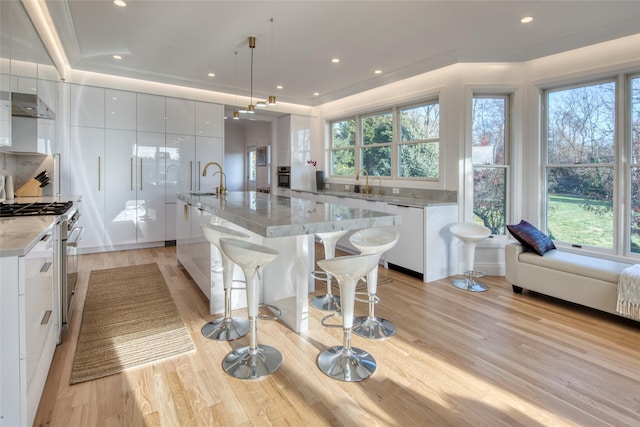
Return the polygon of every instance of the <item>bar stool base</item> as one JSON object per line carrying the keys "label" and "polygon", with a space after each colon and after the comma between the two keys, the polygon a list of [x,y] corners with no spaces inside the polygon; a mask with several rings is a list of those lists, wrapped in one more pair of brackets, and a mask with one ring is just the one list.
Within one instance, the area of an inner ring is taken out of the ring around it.
{"label": "bar stool base", "polygon": [[266,377],[278,370],[282,363],[283,359],[281,352],[273,347],[265,345],[258,345],[257,349],[252,349],[248,346],[239,348],[227,354],[222,363],[224,371],[229,375],[238,379],[247,380],[256,380]]}
{"label": "bar stool base", "polygon": [[229,318],[222,318],[213,320],[203,326],[201,330],[203,336],[212,340],[225,341],[230,341],[245,336],[249,331],[249,321],[245,318],[231,317]]}
{"label": "bar stool base", "polygon": [[309,304],[314,308],[323,311],[336,311],[340,310],[340,297],[332,294],[326,294],[328,295],[316,296],[311,299]]}
{"label": "bar stool base", "polygon": [[352,347],[349,351],[342,346],[334,346],[324,351],[318,355],[317,364],[320,370],[325,374],[333,379],[348,382],[358,382],[367,379],[372,376],[376,369],[377,365],[375,359],[367,352],[361,349]]}
{"label": "bar stool base", "polygon": [[473,292],[483,292],[488,290],[489,288],[485,285],[481,283],[477,282],[472,278],[467,278],[465,279],[456,279],[451,281],[452,285],[460,289]]}
{"label": "bar stool base", "polygon": [[377,317],[362,316],[354,318],[353,323],[352,332],[358,336],[370,339],[383,339],[396,335],[397,329],[391,321]]}

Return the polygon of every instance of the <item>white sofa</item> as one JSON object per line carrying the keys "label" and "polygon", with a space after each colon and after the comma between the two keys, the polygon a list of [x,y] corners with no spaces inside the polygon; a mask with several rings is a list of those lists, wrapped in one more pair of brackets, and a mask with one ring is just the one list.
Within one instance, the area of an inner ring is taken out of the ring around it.
{"label": "white sofa", "polygon": [[619,275],[629,264],[565,252],[555,249],[548,251],[542,257],[533,251],[528,251],[519,243],[512,243],[505,247],[505,257],[506,279],[511,284],[515,293],[520,293],[526,289],[614,314],[621,315],[616,311],[617,297],[617,288]]}

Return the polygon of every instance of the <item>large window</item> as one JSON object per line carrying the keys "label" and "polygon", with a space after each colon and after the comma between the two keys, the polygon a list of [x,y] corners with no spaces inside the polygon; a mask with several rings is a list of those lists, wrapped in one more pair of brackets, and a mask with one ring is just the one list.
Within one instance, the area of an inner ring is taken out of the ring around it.
{"label": "large window", "polygon": [[489,228],[494,235],[506,234],[508,174],[508,151],[510,134],[509,129],[510,105],[508,96],[482,96],[478,95],[473,97],[472,104],[472,132],[473,194],[473,207],[474,221],[482,224]]}
{"label": "large window", "polygon": [[439,175],[439,126],[440,118],[438,101],[433,101],[428,103],[406,107],[397,107],[387,111],[330,122],[331,134],[331,175],[338,177],[356,175],[357,170],[363,169],[371,176],[428,179],[437,179]]}
{"label": "large window", "polygon": [[588,246],[613,250],[616,243],[616,224],[614,212],[615,200],[615,167],[618,161],[616,150],[616,82],[612,80],[582,86],[545,91],[546,155],[546,220],[548,233],[555,240],[578,246]]}
{"label": "large window", "polygon": [[630,152],[629,161],[630,165],[628,179],[630,190],[630,204],[631,208],[629,216],[630,226],[630,236],[629,251],[633,253],[640,253],[640,76],[634,76],[630,81],[630,118],[631,122],[630,131]]}

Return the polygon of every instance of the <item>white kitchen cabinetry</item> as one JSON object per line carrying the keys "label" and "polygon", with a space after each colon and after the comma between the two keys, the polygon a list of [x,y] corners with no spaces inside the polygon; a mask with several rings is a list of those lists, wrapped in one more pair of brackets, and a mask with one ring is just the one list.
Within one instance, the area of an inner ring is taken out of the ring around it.
{"label": "white kitchen cabinetry", "polygon": [[195,102],[195,115],[196,135],[206,137],[223,137],[224,133],[224,109],[223,105],[203,102]]}
{"label": "white kitchen cabinetry", "polygon": [[385,211],[394,214],[401,216],[401,223],[395,226],[400,234],[399,240],[395,246],[386,253],[386,258],[387,262],[410,270],[424,275],[424,251],[425,231],[424,209],[420,207],[387,204]]}
{"label": "white kitchen cabinetry", "polygon": [[209,300],[211,296],[211,244],[204,238],[199,224],[211,222],[211,214],[203,211],[197,207],[188,204],[181,200],[177,200],[176,207],[177,234],[176,239],[176,254],[178,262],[183,266]]}
{"label": "white kitchen cabinetry", "polygon": [[216,162],[223,166],[224,158],[224,149],[222,139],[214,137],[204,137],[196,136],[195,165],[194,187],[196,191],[215,191],[216,187],[219,187],[220,182],[220,178],[219,174],[214,177],[214,173],[219,169],[212,165],[207,171],[207,175],[203,177],[202,173],[207,163],[212,162]]}
{"label": "white kitchen cabinetry", "polygon": [[71,126],[70,131],[70,152],[66,157],[73,160],[69,162],[69,166],[66,171],[70,176],[70,194],[82,195],[82,214],[79,221],[79,226],[84,228],[83,236],[79,244],[81,248],[103,247],[105,243],[105,220],[104,216],[105,200],[105,153],[104,148],[105,130],[101,128]]}
{"label": "white kitchen cabinetry", "polygon": [[32,426],[57,342],[57,332],[54,326],[54,299],[58,297],[53,280],[53,244],[52,231],[50,230],[26,256],[0,257],[0,264],[3,278],[0,290],[0,312],[1,316],[0,333],[1,351],[0,356],[2,368],[1,374],[0,425],[7,426]]}
{"label": "white kitchen cabinetry", "polygon": [[166,117],[165,110],[165,97],[161,96],[144,94],[137,93],[136,119],[137,117],[136,128],[137,131],[153,132],[158,132],[165,133],[165,128]]}
{"label": "white kitchen cabinetry", "polygon": [[78,126],[100,128],[105,128],[105,92],[103,88],[72,84],[70,90],[70,104],[71,108],[70,115],[70,126]]}
{"label": "white kitchen cabinetry", "polygon": [[165,129],[166,133],[175,134],[194,135],[195,131],[195,124],[196,120],[195,115],[196,110],[195,105],[195,101],[185,99],[171,98],[166,98],[166,114],[165,112],[166,120]]}
{"label": "white kitchen cabinetry", "polygon": [[164,179],[166,168],[165,137],[164,133],[144,132],[137,132],[137,145],[135,166],[137,175],[136,188],[136,202],[137,206],[136,223],[136,235],[137,243],[165,241],[165,183]]}
{"label": "white kitchen cabinetry", "polygon": [[109,129],[136,130],[136,124],[137,98],[136,93],[125,91],[107,89],[105,92],[105,128]]}

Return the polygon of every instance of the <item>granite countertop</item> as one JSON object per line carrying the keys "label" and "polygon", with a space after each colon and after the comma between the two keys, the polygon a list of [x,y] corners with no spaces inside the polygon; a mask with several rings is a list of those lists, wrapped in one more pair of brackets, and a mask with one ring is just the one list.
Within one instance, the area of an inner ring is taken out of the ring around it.
{"label": "granite countertop", "polygon": [[267,238],[312,234],[337,230],[358,229],[380,226],[392,226],[400,223],[400,216],[388,213],[351,207],[338,204],[318,202],[301,198],[280,196],[268,193],[251,192],[230,192],[226,198],[220,198],[214,195],[204,195],[200,196],[189,193],[178,193],[177,198],[187,203]]}
{"label": "granite countertop", "polygon": [[290,191],[297,191],[317,195],[326,195],[363,200],[378,201],[394,205],[418,207],[423,207],[441,205],[448,205],[457,204],[457,201],[427,199],[415,197],[401,197],[389,195],[367,194],[344,191],[328,190],[315,190],[293,189]]}
{"label": "granite countertop", "polygon": [[[13,256],[21,256],[26,255],[60,218],[60,216],[52,215],[41,215],[37,216],[29,216],[0,218],[0,257]],[[14,203],[22,203],[70,201],[71,200],[77,202],[81,198],[77,196],[45,196],[41,197],[20,197],[10,201],[2,202],[7,204]]]}

